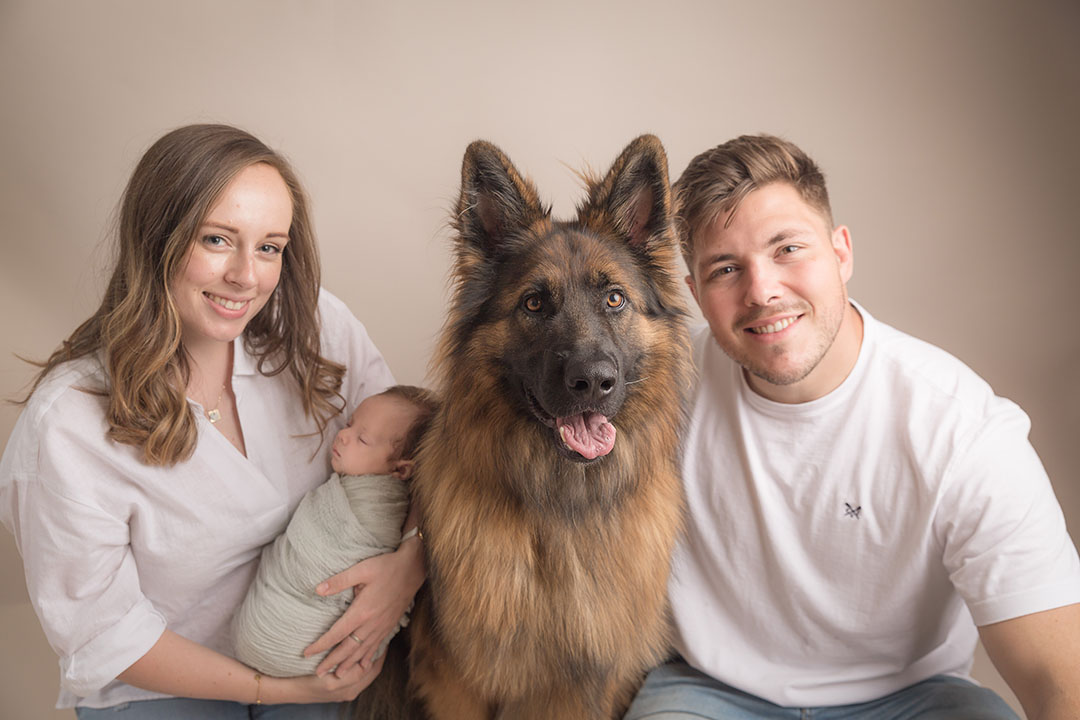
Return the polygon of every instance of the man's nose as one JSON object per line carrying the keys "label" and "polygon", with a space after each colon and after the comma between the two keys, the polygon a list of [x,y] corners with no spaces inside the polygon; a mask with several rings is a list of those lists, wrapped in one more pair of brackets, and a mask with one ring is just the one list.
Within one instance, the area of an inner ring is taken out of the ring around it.
{"label": "man's nose", "polygon": [[781,298],[783,294],[783,287],[780,281],[780,273],[773,263],[762,261],[747,265],[744,274],[745,292],[744,296],[747,307],[767,305]]}

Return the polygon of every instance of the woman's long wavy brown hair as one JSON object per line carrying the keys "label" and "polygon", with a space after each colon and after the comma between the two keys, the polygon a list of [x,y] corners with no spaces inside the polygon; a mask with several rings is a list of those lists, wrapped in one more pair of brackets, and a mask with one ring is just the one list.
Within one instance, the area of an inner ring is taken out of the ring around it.
{"label": "woman's long wavy brown hair", "polygon": [[190,370],[181,338],[181,321],[171,296],[171,283],[182,270],[197,231],[222,191],[242,169],[260,162],[278,170],[291,194],[293,215],[278,286],[263,309],[249,322],[242,336],[248,350],[258,358],[258,372],[271,377],[287,370],[298,383],[305,413],[315,419],[320,433],[345,404],[339,392],[345,368],[321,356],[317,302],[320,284],[320,264],[305,194],[287,160],[248,133],[227,125],[190,125],[172,131],[153,144],[140,160],[123,194],[116,238],[117,260],[100,308],[74,331],[41,366],[24,404],[48,374],[61,363],[99,352],[108,378],[107,436],[112,440],[141,448],[147,464],[170,465],[191,457],[197,442],[197,423],[185,396]]}

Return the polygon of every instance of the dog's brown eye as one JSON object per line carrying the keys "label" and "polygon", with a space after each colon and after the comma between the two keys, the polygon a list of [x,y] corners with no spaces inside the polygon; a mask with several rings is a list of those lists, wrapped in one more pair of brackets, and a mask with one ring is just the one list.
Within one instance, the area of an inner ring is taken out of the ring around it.
{"label": "dog's brown eye", "polygon": [[623,294],[617,291],[611,291],[607,297],[607,305],[611,308],[619,308],[624,304],[625,300]]}
{"label": "dog's brown eye", "polygon": [[539,312],[542,308],[542,302],[538,294],[531,294],[526,296],[523,303],[526,310],[533,313]]}

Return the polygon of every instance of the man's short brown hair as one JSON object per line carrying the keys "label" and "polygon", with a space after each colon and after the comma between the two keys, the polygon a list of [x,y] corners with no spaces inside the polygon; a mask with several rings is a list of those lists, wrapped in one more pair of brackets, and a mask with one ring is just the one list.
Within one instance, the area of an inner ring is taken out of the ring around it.
{"label": "man's short brown hair", "polygon": [[805,202],[821,214],[831,231],[832,216],[824,176],[814,161],[796,145],[777,137],[763,134],[741,136],[700,154],[691,161],[674,186],[676,209],[675,223],[683,256],[688,268],[693,272],[694,238],[726,213],[731,212],[725,224],[729,224],[743,198],[752,191],[775,182],[786,182],[795,188]]}

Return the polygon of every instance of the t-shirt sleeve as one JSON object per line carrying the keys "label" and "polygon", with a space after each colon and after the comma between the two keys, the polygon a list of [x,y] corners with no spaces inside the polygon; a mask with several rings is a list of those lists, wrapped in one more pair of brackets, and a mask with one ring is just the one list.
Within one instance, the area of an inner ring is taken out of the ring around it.
{"label": "t-shirt sleeve", "polygon": [[944,547],[944,564],[954,585],[965,600],[976,624],[980,626],[1080,602],[1080,561],[1045,469],[1028,439],[1030,423],[1026,415],[1011,402],[998,398],[987,420],[953,460],[947,472],[936,517],[937,534]]}
{"label": "t-shirt sleeve", "polygon": [[[105,509],[69,491],[99,482],[93,475],[107,474],[109,463],[100,453],[101,445],[82,442],[76,434],[43,422],[39,427],[23,429],[39,436],[36,461],[13,471],[8,488],[16,540],[23,557],[29,594],[49,643],[60,658],[62,687],[81,697],[105,686],[153,647],[165,628],[166,620],[142,594],[130,540],[125,507]],[[100,483],[110,483],[112,479],[101,478]]]}

